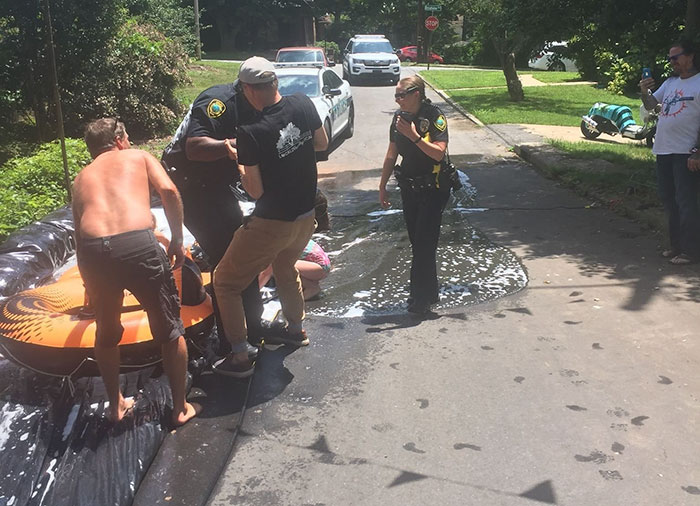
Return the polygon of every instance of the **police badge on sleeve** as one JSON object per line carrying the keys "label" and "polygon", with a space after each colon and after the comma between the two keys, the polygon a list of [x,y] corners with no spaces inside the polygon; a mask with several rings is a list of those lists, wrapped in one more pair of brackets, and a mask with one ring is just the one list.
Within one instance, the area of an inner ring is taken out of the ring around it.
{"label": "police badge on sleeve", "polygon": [[440,114],[435,120],[434,123],[435,127],[440,131],[444,131],[446,129],[447,125],[444,115]]}
{"label": "police badge on sleeve", "polygon": [[221,100],[217,99],[212,99],[208,105],[206,111],[208,117],[215,119],[223,115],[226,109],[225,104]]}

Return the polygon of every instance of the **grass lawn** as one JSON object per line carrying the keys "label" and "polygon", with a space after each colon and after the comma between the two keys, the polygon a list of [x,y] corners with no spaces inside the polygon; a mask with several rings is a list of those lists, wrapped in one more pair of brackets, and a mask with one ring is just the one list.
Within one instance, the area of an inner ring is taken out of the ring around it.
{"label": "grass lawn", "polygon": [[176,89],[176,97],[186,106],[190,105],[200,92],[213,85],[219,84],[232,83],[237,77],[240,63],[207,61],[202,60],[189,65],[188,74],[193,84]]}
{"label": "grass lawn", "polygon": [[[502,70],[476,70],[472,69],[462,70],[448,70],[424,71],[420,72],[421,75],[435,85],[438,89],[447,90],[462,88],[497,87],[498,86],[506,87],[506,82]],[[532,74],[535,79],[545,83],[559,83],[581,81],[582,79],[577,72],[561,72],[529,70],[518,70],[518,75]]]}
{"label": "grass lawn", "polygon": [[577,158],[588,159],[603,159],[632,170],[642,170],[646,172],[653,172],[655,167],[655,157],[652,153],[650,148],[642,144],[598,144],[590,142],[572,142],[553,140],[550,143],[558,149],[564,151]]}
{"label": "grass lawn", "polygon": [[541,82],[548,83],[558,83],[582,81],[583,79],[578,72],[568,72],[546,71],[538,71],[534,69],[530,69],[527,71],[523,70],[518,72],[520,75],[525,74],[532,74],[533,78]]}
{"label": "grass lawn", "polygon": [[451,97],[465,109],[476,116],[485,124],[512,123],[571,126],[579,126],[582,117],[596,101],[619,105],[626,105],[631,108],[635,121],[640,122],[639,113],[640,99],[617,95],[590,85],[567,86],[525,87],[525,99],[521,102],[511,102],[506,89],[458,90],[450,92]]}
{"label": "grass lawn", "polygon": [[439,89],[448,90],[459,88],[468,88],[498,86],[507,86],[503,72],[498,70],[431,70],[420,72],[420,75],[430,82]]}
{"label": "grass lawn", "polygon": [[550,174],[576,190],[579,194],[586,194],[590,189],[610,202],[626,200],[634,196],[635,207],[639,209],[660,207],[656,190],[655,158],[650,148],[640,144],[598,144],[586,142],[570,142],[553,140],[549,142],[556,148],[580,159],[606,160],[616,165],[616,169],[609,171],[594,171],[573,167],[569,164],[552,170]]}

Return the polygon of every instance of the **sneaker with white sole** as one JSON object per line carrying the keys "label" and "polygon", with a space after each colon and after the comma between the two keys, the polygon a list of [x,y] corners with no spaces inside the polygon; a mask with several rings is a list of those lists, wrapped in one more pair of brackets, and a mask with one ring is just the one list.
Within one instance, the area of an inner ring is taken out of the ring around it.
{"label": "sneaker with white sole", "polygon": [[244,362],[238,362],[233,360],[233,354],[230,354],[225,357],[215,362],[212,367],[213,373],[236,378],[246,378],[252,375],[254,371],[254,362],[248,360]]}

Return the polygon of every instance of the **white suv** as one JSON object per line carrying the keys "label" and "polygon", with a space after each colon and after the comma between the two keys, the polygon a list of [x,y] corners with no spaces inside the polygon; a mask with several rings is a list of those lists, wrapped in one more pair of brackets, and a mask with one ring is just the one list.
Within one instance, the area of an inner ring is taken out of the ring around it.
{"label": "white suv", "polygon": [[382,35],[356,35],[348,41],[343,53],[343,78],[347,80],[352,84],[359,78],[365,77],[367,78],[388,79],[394,84],[398,82],[401,70],[399,59],[393,51],[392,46],[386,37]]}

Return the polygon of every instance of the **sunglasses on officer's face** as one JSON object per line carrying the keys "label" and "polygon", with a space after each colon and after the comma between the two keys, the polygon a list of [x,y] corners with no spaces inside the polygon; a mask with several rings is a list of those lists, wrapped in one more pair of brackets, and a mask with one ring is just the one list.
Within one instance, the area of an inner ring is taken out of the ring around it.
{"label": "sunglasses on officer's face", "polygon": [[417,87],[413,87],[401,92],[396,92],[394,96],[395,96],[395,99],[400,99],[404,98],[409,94],[413,92],[418,90],[418,88]]}

